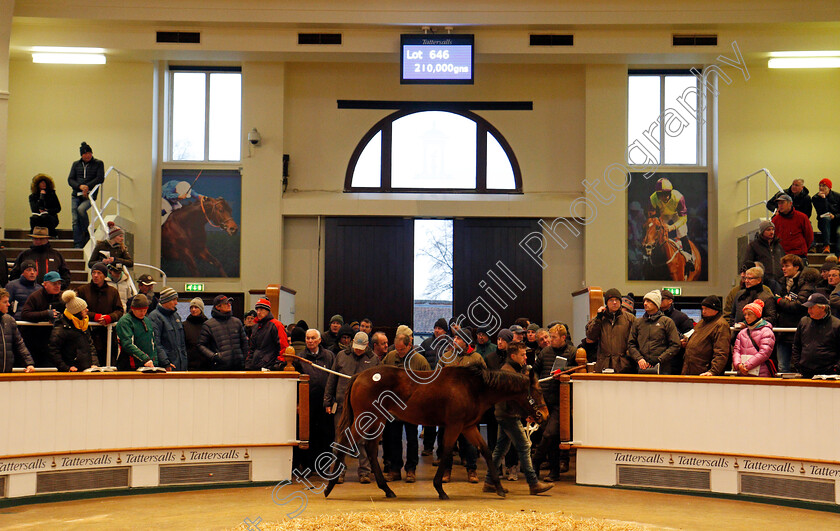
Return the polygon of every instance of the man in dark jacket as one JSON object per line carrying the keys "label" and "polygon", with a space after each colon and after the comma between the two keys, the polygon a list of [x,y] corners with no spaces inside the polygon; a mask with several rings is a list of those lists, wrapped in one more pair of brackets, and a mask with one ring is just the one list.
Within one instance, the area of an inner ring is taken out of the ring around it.
{"label": "man in dark jacket", "polygon": [[[499,470],[503,458],[512,445],[518,454],[521,471],[523,472],[529,485],[530,494],[535,495],[553,488],[554,484],[541,482],[536,471],[533,466],[530,453],[531,445],[521,420],[524,416],[521,407],[516,401],[504,401],[496,404],[495,409],[495,414],[499,427],[499,436],[492,455],[494,467]],[[502,371],[528,375],[526,347],[523,343],[513,342],[508,346],[506,363],[502,366]],[[486,476],[483,491],[488,492],[496,492],[495,488],[491,483],[489,471]]]}
{"label": "man in dark jacket", "polygon": [[744,274],[744,288],[737,293],[729,310],[729,316],[728,325],[735,326],[739,323],[744,323],[745,319],[743,313],[743,308],[756,300],[760,300],[764,303],[763,316],[765,320],[774,325],[777,323],[776,298],[766,290],[763,281],[763,272],[759,267],[754,267],[747,270]]}
{"label": "man in dark jacket", "polygon": [[622,298],[620,292],[615,288],[610,288],[604,295],[606,305],[599,308],[595,316],[586,326],[586,341],[597,344],[597,352],[595,372],[601,372],[605,369],[611,369],[617,373],[636,372],[635,366],[629,357],[628,346],[629,335],[633,324],[636,319],[631,312],[622,310]]}
{"label": "man in dark jacket", "polygon": [[[546,480],[550,482],[559,481],[559,474],[567,472],[569,468],[569,454],[568,450],[559,451],[558,446],[560,441],[559,434],[559,382],[555,378],[541,383],[541,387],[544,399],[549,412],[549,417],[542,431],[542,437],[536,449],[533,459],[533,469],[539,473],[541,463],[547,458],[549,463],[549,474]],[[575,364],[576,349],[572,343],[567,340],[568,333],[565,325],[559,324],[549,329],[550,345],[543,348],[535,358],[535,362],[533,368],[537,376],[541,380],[550,376],[556,357],[564,357],[571,366]]]}
{"label": "man in dark jacket", "polygon": [[[800,321],[807,313],[807,308],[803,305],[815,291],[815,283],[809,280],[803,269],[803,262],[798,256],[790,254],[782,258],[782,268],[785,276],[783,290],[776,301],[778,314],[777,323],[777,328],[796,328]],[[790,372],[791,367],[792,345],[794,337],[790,332],[777,334],[776,345],[777,358],[779,363],[778,372]]]}
{"label": "man in dark jacket", "polygon": [[332,350],[334,345],[338,342],[338,333],[341,327],[344,323],[343,316],[336,314],[331,317],[328,327],[322,335],[322,340],[321,344],[324,348]]}
{"label": "man in dark jacket", "polygon": [[255,306],[257,317],[253,331],[250,337],[248,355],[245,362],[245,370],[259,370],[263,368],[273,370],[278,368],[278,356],[282,354],[289,345],[288,339],[284,325],[272,315],[269,301],[263,298],[259,300]]}
{"label": "man in dark jacket", "polygon": [[[149,274],[142,274],[137,280],[137,290],[139,294],[143,294],[149,302],[149,312],[153,312],[157,307],[159,299],[158,294],[154,293],[154,286],[156,283]],[[126,301],[126,306],[130,307],[133,296]]]}
{"label": "man in dark jacket", "polygon": [[809,218],[794,208],[790,196],[782,195],[777,200],[778,212],[772,219],[778,237],[785,253],[796,255],[807,261],[807,253],[814,239],[813,229]]}
{"label": "man in dark jacket", "polygon": [[93,190],[96,186],[104,182],[105,175],[103,162],[93,157],[92,149],[86,142],[82,142],[80,148],[81,158],[72,164],[68,178],[68,183],[72,189],[71,194],[72,218],[74,246],[81,249],[89,239],[88,229],[89,221],[87,212],[91,207],[91,201],[96,199],[98,192]]}
{"label": "man in dark jacket", "polygon": [[[335,357],[331,370],[348,376],[352,376],[372,367],[379,365],[379,361],[368,346],[368,336],[362,332],[358,332],[352,341],[350,348],[342,350]],[[329,374],[323,400],[322,406],[328,415],[333,414],[336,431],[342,415],[345,396],[350,379],[346,378],[340,378],[334,374]],[[360,483],[370,483],[370,461],[362,445],[359,445],[359,467],[358,471]],[[344,472],[338,481],[343,482]]]}
{"label": "man in dark jacket", "polygon": [[764,283],[769,286],[774,293],[779,293],[781,282],[784,276],[781,269],[781,259],[785,253],[779,240],[775,235],[775,227],[771,221],[765,220],[760,223],[758,232],[748,246],[743,261],[750,263],[750,268],[754,262],[760,262],[764,267]]}
{"label": "man in dark jacket", "polygon": [[804,305],[807,309],[809,316],[802,318],[797,328],[793,344],[792,359],[792,367],[807,379],[819,374],[837,374],[840,370],[840,319],[831,315],[829,308],[829,301],[824,295],[816,293],[811,295]]}
{"label": "man in dark jacket", "polygon": [[209,363],[211,370],[221,370],[228,371],[243,370],[248,347],[248,343],[242,322],[237,318],[232,316],[231,304],[232,300],[224,295],[219,295],[214,298],[214,304],[211,314],[212,318],[204,323],[199,340],[199,348],[203,356]]}
{"label": "man in dark jacket", "polygon": [[341,351],[350,348],[354,335],[351,325],[348,323],[340,326],[337,334],[336,335],[337,340],[330,348],[334,354],[338,354]]}
{"label": "man in dark jacket", "polygon": [[838,252],[837,241],[837,232],[840,227],[840,194],[832,190],[832,183],[830,179],[825,178],[819,181],[819,191],[812,199],[813,205],[817,214],[818,225],[820,229],[822,242],[818,249],[821,253]]}
{"label": "man in dark jacket", "polygon": [[202,356],[199,346],[200,335],[204,324],[208,319],[204,313],[204,303],[201,298],[197,297],[190,301],[190,314],[183,323],[185,344],[186,344],[189,370],[193,371],[206,370],[211,370],[210,362]]}
{"label": "man in dark jacket", "polygon": [[18,330],[17,326],[13,317],[8,314],[10,305],[8,292],[4,289],[0,287],[0,342],[2,342],[2,360],[0,360],[0,372],[12,372],[16,356],[25,368],[25,372],[34,372],[34,362]]}
{"label": "man in dark jacket", "polygon": [[[44,276],[43,287],[30,295],[24,304],[21,311],[21,320],[29,322],[46,322],[53,323],[58,320],[65,307],[61,297],[61,277],[57,272],[51,271]],[[28,348],[32,354],[38,367],[48,367],[52,365],[52,359],[48,351],[49,335],[44,333],[44,328],[27,326],[21,328],[21,333]]]}
{"label": "man in dark jacket", "polygon": [[[674,296],[669,290],[660,290],[661,296],[661,304],[660,311],[673,321],[681,338],[694,327],[694,322],[683,312],[674,307]],[[680,374],[682,370],[684,358],[684,350],[681,348],[672,360],[671,365],[670,374]]]}
{"label": "man in dark jacket", "polygon": [[434,341],[445,335],[448,328],[447,321],[443,318],[439,318],[435,323],[433,327],[433,335],[422,342],[420,348],[422,353],[431,367],[436,366],[439,358],[450,344],[442,340]]}
{"label": "man in dark jacket", "polygon": [[188,358],[186,349],[184,329],[180,316],[177,311],[178,294],[174,289],[167,287],[162,290],[157,308],[149,313],[149,320],[153,325],[156,345],[161,357],[168,359],[174,370],[179,371],[188,371]]}
{"label": "man in dark jacket", "polygon": [[19,278],[8,283],[6,288],[10,295],[10,301],[14,310],[13,315],[16,320],[20,321],[24,304],[31,294],[40,289],[41,285],[36,280],[37,274],[35,262],[30,260],[26,260],[21,265],[22,274]]}
{"label": "man in dark jacket", "polygon": [[722,317],[722,304],[719,297],[713,295],[704,298],[701,304],[702,320],[693,327],[694,331],[685,342],[685,349],[684,364],[681,370],[681,374],[686,375],[714,376],[721,376],[725,370],[730,354],[730,330],[726,322]]}
{"label": "man in dark jacket", "polygon": [[661,304],[661,296],[659,290],[653,290],[645,295],[643,302],[646,314],[634,322],[631,328],[628,342],[629,354],[642,370],[659,365],[659,374],[670,374],[670,362],[680,349],[679,335],[673,321],[669,318],[663,315],[659,308]]}
{"label": "man in dark jacket", "polygon": [[[316,470],[314,463],[316,458],[323,453],[330,451],[330,445],[334,439],[334,429],[332,420],[324,407],[324,396],[328,381],[329,373],[316,368],[309,364],[294,359],[293,364],[296,371],[300,373],[309,375],[309,421],[310,425],[309,434],[309,450],[295,449],[294,468]],[[328,369],[333,366],[335,357],[331,351],[321,346],[321,335],[318,329],[310,329],[305,332],[305,338],[306,348],[301,352],[301,357],[320,367]]]}
{"label": "man in dark jacket", "polygon": [[[104,364],[115,359],[107,360],[107,325],[115,323],[125,314],[118,290],[106,283],[107,267],[101,263],[96,263],[91,270],[91,282],[80,286],[77,291],[78,296],[87,302],[89,311],[93,317],[93,321],[103,326],[94,328],[91,332],[100,362]],[[113,359],[116,352],[116,335],[112,334],[111,349]]]}
{"label": "man in dark jacket", "polygon": [[809,190],[804,185],[804,179],[794,179],[790,187],[784,191],[778,192],[767,202],[767,209],[772,212],[778,209],[777,200],[782,195],[787,195],[792,198],[793,206],[796,210],[804,214],[809,218],[812,216],[812,200],[809,194]]}
{"label": "man in dark jacket", "polygon": [[37,273],[36,282],[41,283],[45,274],[51,271],[57,271],[62,279],[62,289],[68,289],[70,282],[70,272],[61,253],[51,247],[49,241],[48,229],[41,227],[36,227],[30,235],[32,242],[30,249],[22,251],[18,256],[9,275],[10,281],[21,277],[23,262],[34,261]]}

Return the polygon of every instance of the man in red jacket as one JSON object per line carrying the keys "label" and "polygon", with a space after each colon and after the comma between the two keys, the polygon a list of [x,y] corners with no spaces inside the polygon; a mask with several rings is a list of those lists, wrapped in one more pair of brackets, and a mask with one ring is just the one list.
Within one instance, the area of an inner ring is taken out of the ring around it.
{"label": "man in red jacket", "polygon": [[799,256],[807,264],[807,253],[814,239],[813,230],[809,219],[802,213],[793,208],[791,196],[784,194],[777,198],[778,213],[771,219],[776,229],[776,234],[785,253]]}

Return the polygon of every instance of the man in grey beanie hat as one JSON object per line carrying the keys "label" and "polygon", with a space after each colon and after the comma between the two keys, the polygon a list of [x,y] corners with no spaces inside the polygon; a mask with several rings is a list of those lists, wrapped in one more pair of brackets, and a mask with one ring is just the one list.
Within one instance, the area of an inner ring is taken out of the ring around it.
{"label": "man in grey beanie hat", "polygon": [[742,262],[760,262],[764,268],[764,283],[775,293],[781,293],[781,283],[784,276],[781,267],[781,258],[786,254],[779,240],[776,236],[774,222],[765,219],[759,225],[759,229],[753,240],[749,243]]}

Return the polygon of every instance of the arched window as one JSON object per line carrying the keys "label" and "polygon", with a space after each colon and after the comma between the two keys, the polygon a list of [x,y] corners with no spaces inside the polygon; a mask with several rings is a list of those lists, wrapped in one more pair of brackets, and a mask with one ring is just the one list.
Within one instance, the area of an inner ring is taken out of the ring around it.
{"label": "arched window", "polygon": [[359,142],[349,162],[345,180],[345,192],[405,192],[522,193],[521,172],[514,153],[500,132],[483,118],[469,111],[425,111],[403,110],[394,113],[379,121]]}

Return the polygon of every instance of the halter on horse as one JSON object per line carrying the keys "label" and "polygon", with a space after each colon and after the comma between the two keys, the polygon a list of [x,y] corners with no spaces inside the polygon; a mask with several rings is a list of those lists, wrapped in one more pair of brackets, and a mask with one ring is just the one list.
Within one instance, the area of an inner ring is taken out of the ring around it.
{"label": "halter on horse", "polygon": [[[232,235],[239,229],[232,217],[232,213],[226,202],[222,198],[214,199],[201,196],[200,201],[201,210],[208,224],[216,228],[220,228],[230,235]],[[205,205],[206,201],[210,206],[210,212],[209,216]],[[224,210],[227,206],[227,211]]]}

